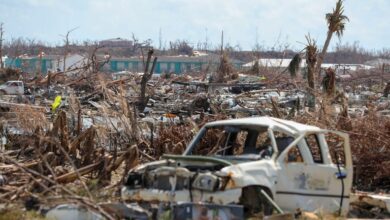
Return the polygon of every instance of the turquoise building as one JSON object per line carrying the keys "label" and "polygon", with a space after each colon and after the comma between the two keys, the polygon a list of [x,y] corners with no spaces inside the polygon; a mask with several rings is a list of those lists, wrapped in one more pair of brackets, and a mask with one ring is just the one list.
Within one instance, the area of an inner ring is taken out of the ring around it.
{"label": "turquoise building", "polygon": [[[179,74],[187,72],[198,72],[208,70],[216,70],[220,62],[220,55],[210,54],[212,55],[194,56],[158,56],[158,57],[154,72],[158,74],[165,73],[172,73]],[[36,73],[41,72],[44,76],[49,71],[56,71],[57,68],[62,68],[62,57],[58,55],[45,55],[41,58],[38,56],[22,56],[15,58],[8,58],[4,61],[6,67],[16,68],[29,73]],[[117,72],[126,70],[133,72],[144,72],[144,66],[142,58],[138,57],[111,57],[108,63],[103,66],[103,71],[110,72]],[[69,62],[71,66],[87,58],[79,55],[71,55],[67,57],[67,63]],[[241,69],[243,65],[243,62],[233,59],[229,60],[236,69]]]}
{"label": "turquoise building", "polygon": [[14,68],[22,70],[23,72],[34,73],[40,72],[45,75],[48,71],[48,70],[52,70],[54,62],[59,58],[56,56],[45,55],[41,58],[38,56],[22,56],[15,58],[6,58],[5,63],[5,67],[8,68]]}
{"label": "turquoise building", "polygon": [[[155,68],[154,73],[160,74],[163,73],[172,73],[179,74],[187,72],[196,72],[203,71],[207,69],[212,70],[217,68],[220,62],[220,55],[205,55],[203,56],[158,56],[157,62]],[[112,57],[109,62],[105,67],[105,69],[111,72],[115,72],[127,70],[133,72],[144,72],[144,66],[142,58],[137,57],[125,58],[120,58]],[[243,62],[236,60],[230,60],[233,66],[238,69],[242,68]]]}

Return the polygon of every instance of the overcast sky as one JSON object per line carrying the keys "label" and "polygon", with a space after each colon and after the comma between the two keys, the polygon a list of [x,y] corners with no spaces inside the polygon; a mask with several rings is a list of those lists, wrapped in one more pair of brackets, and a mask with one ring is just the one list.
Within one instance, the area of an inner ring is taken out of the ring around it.
{"label": "overcast sky", "polygon": [[[131,39],[132,33],[140,39],[152,39],[155,46],[159,46],[159,30],[161,29],[162,43],[168,45],[169,41],[180,39],[185,39],[192,43],[205,42],[206,36],[213,45],[219,44],[220,40],[221,30],[224,30],[225,41],[232,45],[239,45],[244,49],[252,49],[256,42],[269,47],[289,44],[294,50],[301,50],[305,41],[305,34],[310,33],[317,41],[322,46],[326,33],[325,13],[330,12],[335,4],[336,0],[0,0],[0,22],[4,22],[5,30],[5,37],[8,41],[13,37],[22,37],[38,39],[54,44],[60,44],[61,36],[74,27],[79,27],[71,35],[71,40],[81,41],[86,39],[97,40],[119,37]],[[390,0],[345,0],[345,14],[350,18],[342,42],[353,42],[358,41],[360,45],[368,49],[390,48]],[[338,42],[338,38],[333,38],[333,45]]]}

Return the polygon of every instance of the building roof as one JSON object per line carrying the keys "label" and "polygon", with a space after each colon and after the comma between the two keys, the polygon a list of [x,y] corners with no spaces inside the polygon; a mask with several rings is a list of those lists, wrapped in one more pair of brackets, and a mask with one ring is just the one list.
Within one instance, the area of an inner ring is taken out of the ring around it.
{"label": "building roof", "polygon": [[390,59],[385,59],[380,58],[376,59],[365,62],[365,64],[370,66],[377,67],[378,67],[384,64],[389,65],[390,65]]}
{"label": "building roof", "polygon": [[[207,62],[215,63],[219,63],[220,61],[220,56],[215,54],[207,54],[209,55],[197,56],[189,56],[185,55],[173,56],[157,56],[159,62],[194,62],[209,63]],[[142,57],[138,56],[136,57],[112,57],[111,60],[114,61],[141,61]],[[235,64],[242,64],[243,62],[238,60],[232,59],[229,61]],[[145,59],[146,61],[146,56]]]}
{"label": "building roof", "polygon": [[[25,55],[20,55],[18,58],[25,60],[34,59],[40,59],[40,56],[38,55],[32,55],[34,56],[23,54]],[[47,60],[53,59],[57,59],[62,56],[58,55],[46,55],[46,54],[42,56],[42,59],[49,59]]]}
{"label": "building roof", "polygon": [[[273,68],[277,67],[282,68],[287,68],[289,65],[292,59],[286,59],[280,58],[282,59],[276,58],[263,58],[258,60],[260,66]],[[251,67],[255,64],[256,60],[252,61],[243,65],[245,67]],[[306,61],[302,59],[301,66],[302,67],[306,66]]]}
{"label": "building roof", "polygon": [[[63,55],[52,55],[44,54],[42,57],[42,59],[48,60],[52,60],[63,59]],[[17,57],[24,60],[40,59],[39,55],[32,55],[34,56],[26,55],[27,54]],[[68,53],[67,58],[74,56],[85,58],[86,58],[86,56],[81,54],[75,53],[71,54],[69,54]]]}
{"label": "building roof", "polygon": [[102,42],[109,42],[107,41],[111,42],[115,42],[126,41],[130,42],[130,40],[118,37],[116,38],[108,39],[99,41]]}
{"label": "building roof", "polygon": [[[270,58],[266,58],[264,59],[259,59],[258,61],[260,66],[264,67],[277,68],[287,68],[289,65],[292,59],[286,59]],[[324,63],[320,66],[323,68],[332,68],[337,69],[346,67],[347,68],[352,70],[363,69],[369,69],[373,68],[373,67],[369,65],[359,64],[344,64],[328,63]],[[243,67],[248,67],[248,68],[252,67],[255,63],[255,61],[253,61],[243,65]],[[307,60],[303,59],[300,65],[301,69],[307,66],[306,61]]]}

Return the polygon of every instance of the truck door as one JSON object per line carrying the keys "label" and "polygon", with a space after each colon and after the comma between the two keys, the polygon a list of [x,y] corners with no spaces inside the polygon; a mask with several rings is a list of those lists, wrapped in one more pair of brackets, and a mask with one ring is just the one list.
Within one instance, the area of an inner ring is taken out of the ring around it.
{"label": "truck door", "polygon": [[24,94],[24,89],[23,82],[17,82],[18,87],[17,85],[17,90],[16,93],[18,94],[22,94],[20,95]]}
{"label": "truck door", "polygon": [[280,167],[280,172],[278,176],[276,195],[276,201],[282,208],[293,211],[299,208],[302,210],[313,211],[317,210],[329,213],[337,213],[340,209],[341,202],[342,204],[342,215],[347,212],[349,204],[349,195],[351,184],[349,181],[353,176],[343,179],[344,183],[340,180],[340,173],[346,174],[346,169],[342,166],[338,166],[332,162],[332,159],[323,133],[310,133],[303,136],[296,146],[291,146],[287,147],[286,151],[281,154],[277,162]]}
{"label": "truck door", "polygon": [[8,89],[7,93],[10,94],[19,94],[17,93],[18,91],[18,83],[16,82],[10,82],[7,89]]}

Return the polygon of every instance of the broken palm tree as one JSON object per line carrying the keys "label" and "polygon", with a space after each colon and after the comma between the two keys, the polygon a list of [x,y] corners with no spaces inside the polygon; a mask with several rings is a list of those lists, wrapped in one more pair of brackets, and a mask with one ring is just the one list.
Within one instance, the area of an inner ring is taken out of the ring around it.
{"label": "broken palm tree", "polygon": [[289,64],[288,69],[288,70],[290,74],[292,79],[296,78],[299,73],[300,69],[300,67],[302,59],[299,53],[295,55]]}
{"label": "broken palm tree", "polygon": [[288,68],[287,68],[289,72],[295,86],[297,87],[295,79],[297,78],[297,76],[300,72],[300,70],[302,59],[299,53],[297,53],[293,58],[289,64]]}
{"label": "broken palm tree", "polygon": [[315,106],[315,68],[317,61],[317,55],[318,51],[317,46],[315,40],[313,40],[310,35],[306,36],[307,43],[305,48],[306,54],[307,72],[308,90],[309,98],[308,96],[308,101],[309,107],[314,108]]}
{"label": "broken palm tree", "polygon": [[157,62],[157,57],[154,57],[152,65],[150,70],[149,72],[149,68],[154,50],[152,49],[151,48],[148,52],[147,59],[145,66],[144,72],[142,76],[141,83],[140,93],[140,97],[138,109],[142,112],[145,108],[149,99],[148,95],[147,97],[146,94],[147,84],[148,82],[151,78],[153,74],[155,66]]}
{"label": "broken palm tree", "polygon": [[214,74],[212,82],[221,83],[228,81],[230,79],[231,79],[233,73],[233,69],[232,65],[229,60],[228,56],[223,52],[221,56],[220,63],[218,67],[217,72]]}
{"label": "broken palm tree", "polygon": [[386,86],[384,90],[384,96],[387,97],[389,96],[390,92],[390,81],[389,81]]}
{"label": "broken palm tree", "polygon": [[336,6],[333,10],[333,12],[329,13],[326,14],[326,19],[328,26],[327,36],[323,47],[321,52],[318,57],[318,61],[315,70],[317,73],[319,78],[320,77],[321,71],[321,66],[325,57],[325,55],[330,44],[333,34],[336,34],[338,38],[341,38],[344,32],[345,28],[345,24],[349,21],[348,17],[344,15],[344,11],[343,0],[338,0],[336,4]]}
{"label": "broken palm tree", "polygon": [[325,72],[325,76],[323,78],[322,83],[323,91],[330,97],[334,95],[336,90],[335,81],[335,72],[332,68],[328,68]]}
{"label": "broken palm tree", "polygon": [[257,75],[259,75],[260,72],[259,59],[256,58],[256,59],[253,64],[251,68],[248,72],[248,74]]}

